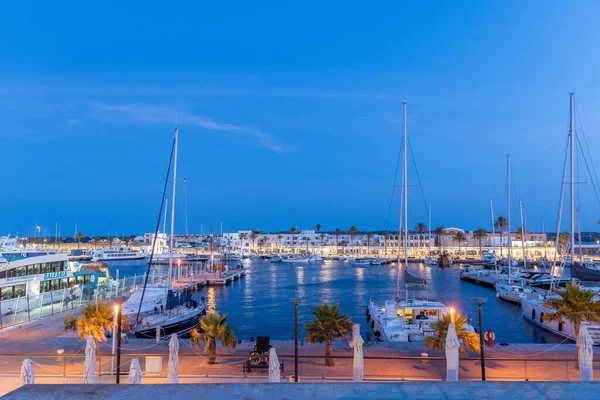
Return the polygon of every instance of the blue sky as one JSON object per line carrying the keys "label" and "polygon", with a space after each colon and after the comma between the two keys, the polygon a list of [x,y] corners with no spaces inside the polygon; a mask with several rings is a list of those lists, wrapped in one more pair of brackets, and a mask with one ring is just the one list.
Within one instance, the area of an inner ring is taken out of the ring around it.
{"label": "blue sky", "polygon": [[[513,171],[513,220],[518,227],[518,199],[523,199],[530,229],[539,230],[544,216],[547,230],[554,231],[568,122],[568,92],[574,90],[589,149],[594,157],[600,149],[600,64],[598,14],[600,3],[579,1],[571,4],[556,1],[383,3],[345,2],[235,2],[218,4],[146,2],[107,2],[3,3],[0,21],[0,133],[3,167],[0,231],[23,234],[37,223],[53,232],[58,221],[63,235],[71,235],[76,222],[82,232],[99,235],[151,231],[155,223],[176,115],[181,131],[179,176],[187,178],[188,231],[212,228],[282,230],[292,227],[309,228],[320,222],[326,230],[356,226],[363,231],[397,227],[397,195],[387,218],[402,130],[402,99],[408,99],[408,131],[426,201],[432,204],[433,225],[490,228],[489,199],[494,198],[496,213],[506,215],[505,158],[510,152]],[[581,185],[582,229],[595,229],[600,210],[591,185]],[[410,226],[428,219],[414,170],[410,169]],[[182,207],[178,208],[177,231],[183,231]],[[583,173],[579,181],[590,181]]]}

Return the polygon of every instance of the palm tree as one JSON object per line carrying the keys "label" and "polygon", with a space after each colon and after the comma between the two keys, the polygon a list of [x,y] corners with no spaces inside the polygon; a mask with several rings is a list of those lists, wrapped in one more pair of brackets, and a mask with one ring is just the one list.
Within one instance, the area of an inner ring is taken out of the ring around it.
{"label": "palm tree", "polygon": [[459,231],[457,232],[456,232],[453,238],[458,244],[458,253],[460,256],[461,248],[461,244],[467,240],[464,233],[460,231]]}
{"label": "palm tree", "polygon": [[390,238],[390,233],[389,231],[385,231],[383,235],[384,235],[384,253],[387,257],[387,243],[389,236]]}
{"label": "palm tree", "polygon": [[444,228],[440,226],[438,226],[434,229],[433,233],[437,236],[438,244],[440,251],[443,249],[443,241],[442,239],[445,233]]}
{"label": "palm tree", "polygon": [[98,246],[99,238],[97,237],[95,237],[90,241],[93,248],[96,248]]}
{"label": "palm tree", "polygon": [[558,241],[560,250],[563,255],[567,252],[570,239],[570,238],[569,234],[565,233],[560,233],[559,236]]}
{"label": "palm tree", "polygon": [[339,235],[340,236],[342,235],[342,231],[338,228],[336,228],[334,232],[335,238],[336,236],[336,252],[339,253],[338,243],[339,239]]}
{"label": "palm tree", "polygon": [[259,253],[262,253],[262,248],[265,244],[266,240],[264,238],[260,238],[257,243],[259,248]]}
{"label": "palm tree", "polygon": [[214,364],[216,360],[217,341],[226,347],[235,347],[236,341],[234,327],[227,325],[228,314],[220,315],[216,312],[212,312],[200,319],[200,331],[193,329],[190,333],[190,345],[199,350],[200,343],[204,343],[204,352],[211,355],[208,360],[208,364]]}
{"label": "palm tree", "polygon": [[543,317],[546,322],[555,321],[561,323],[565,320],[572,322],[575,330],[575,338],[577,339],[579,335],[579,329],[582,322],[600,322],[600,303],[593,300],[594,292],[583,289],[578,285],[567,283],[565,290],[553,290],[560,298],[548,298],[542,306],[554,309],[554,312],[546,312]]}
{"label": "palm tree", "polygon": [[351,240],[350,241],[350,245],[351,247],[354,241],[354,238],[359,232],[355,225],[351,226],[348,232],[350,236]]}
{"label": "palm tree", "polygon": [[487,238],[487,233],[486,229],[482,228],[478,228],[473,234],[473,237],[478,240],[479,244],[480,256],[482,253],[482,241],[486,236]]}
{"label": "palm tree", "polygon": [[372,232],[368,232],[365,234],[367,238],[367,255],[370,255],[370,244],[371,238],[373,235],[373,233]]}
{"label": "palm tree", "polygon": [[415,230],[419,235],[419,251],[421,250],[422,244],[422,234],[426,232],[427,232],[427,226],[423,223],[419,222],[415,228]]}
{"label": "palm tree", "polygon": [[326,343],[325,360],[325,366],[334,366],[332,343],[333,339],[350,338],[349,332],[353,326],[350,317],[346,314],[342,314],[338,303],[330,307],[326,302],[321,306],[310,311],[314,318],[314,320],[303,327],[307,332],[306,341],[310,343]]}
{"label": "palm tree", "polygon": [[[468,332],[466,329],[466,324],[469,317],[463,316],[456,312],[455,315],[455,327],[458,338],[461,343],[459,350],[460,354],[465,354],[465,348],[474,351],[479,351],[480,347],[480,341],[479,334],[472,332]],[[434,336],[425,337],[425,344],[426,348],[437,349],[444,349],[448,328],[452,320],[451,314],[449,313],[443,315],[441,319],[431,324],[431,326],[435,332]]]}
{"label": "palm tree", "polygon": [[309,252],[308,250],[308,246],[310,238],[308,237],[304,237],[303,240],[305,241],[306,245],[306,250],[307,254]]}
{"label": "palm tree", "polygon": [[320,224],[316,224],[315,228],[316,228],[317,233],[319,233],[322,227],[322,225]]}
{"label": "palm tree", "polygon": [[[113,331],[114,309],[104,301],[100,301],[94,305],[89,303],[84,307],[80,308],[82,315],[78,317],[71,315],[66,318],[64,322],[64,329],[77,332],[80,340],[85,340],[91,333],[96,343],[96,348],[98,351],[100,341],[106,341],[105,331]],[[127,319],[123,316],[121,322],[123,329],[127,330],[128,326]]]}
{"label": "palm tree", "polygon": [[260,231],[254,230],[250,233],[250,239],[252,242],[252,250],[256,251],[255,250],[255,241],[259,235]]}
{"label": "palm tree", "polygon": [[282,244],[281,246],[281,241],[283,237],[283,235],[282,234],[278,234],[277,236],[279,243],[279,250],[281,253]]}
{"label": "palm tree", "polygon": [[243,247],[243,242],[247,237],[247,233],[242,233],[244,232],[240,233],[239,232],[240,246],[240,253],[243,253],[242,249]]}
{"label": "palm tree", "polygon": [[290,232],[292,236],[292,253],[296,252],[295,251],[295,247],[294,249],[295,243],[295,235],[297,234],[298,230],[296,227],[292,227],[290,230]]}
{"label": "palm tree", "polygon": [[[345,241],[343,240],[339,242],[339,247],[340,245],[343,249],[344,248],[349,244]],[[342,254],[346,253],[344,252],[346,251],[342,250]]]}
{"label": "palm tree", "polygon": [[[496,220],[494,226],[495,224],[496,229],[498,229],[500,233],[500,257],[502,256],[503,250],[503,230],[507,227],[508,223],[507,219],[503,216],[499,216]],[[510,239],[510,232],[509,234],[509,241]]]}
{"label": "palm tree", "polygon": [[319,235],[321,243],[321,245],[322,247],[324,243],[324,239],[326,235],[324,233],[320,233]]}
{"label": "palm tree", "polygon": [[79,249],[81,241],[81,239],[83,239],[85,237],[83,233],[79,232],[75,234],[75,239],[78,245],[77,249],[78,248]]}

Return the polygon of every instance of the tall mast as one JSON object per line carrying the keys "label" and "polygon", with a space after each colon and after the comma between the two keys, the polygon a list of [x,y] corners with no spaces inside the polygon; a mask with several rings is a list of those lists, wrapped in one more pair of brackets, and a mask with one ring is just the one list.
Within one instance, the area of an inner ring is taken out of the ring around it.
{"label": "tall mast", "polygon": [[520,213],[521,227],[521,238],[523,255],[524,263],[524,267],[526,270],[527,266],[527,259],[525,251],[525,228],[523,214],[523,209],[522,202],[523,201],[519,200]]}
{"label": "tall mast", "polygon": [[[398,266],[398,270],[396,286],[396,299],[399,298],[400,274],[400,241],[403,240],[404,253],[405,259],[404,264],[405,272],[407,267],[407,245],[406,241],[407,237],[407,207],[406,203],[407,197],[407,190],[406,192],[407,185],[406,178],[407,180],[406,167],[407,143],[406,114],[406,99],[403,102],[403,141],[402,150],[403,148],[402,157],[402,189],[400,199],[399,227],[398,244],[398,255],[397,260]],[[403,227],[402,226],[404,222],[404,237],[402,234]]]}
{"label": "tall mast", "polygon": [[490,199],[491,223],[492,229],[492,237],[494,252],[494,256],[495,262],[494,260],[495,267],[496,272],[497,270],[497,266],[498,256],[496,255],[495,236],[495,222],[493,206],[493,201],[494,200]]}
{"label": "tall mast", "polygon": [[405,272],[407,267],[408,261],[408,257],[407,253],[408,247],[408,205],[408,196],[407,192],[408,188],[407,179],[407,132],[406,109],[406,99],[403,102],[403,122],[403,143],[404,147],[403,158],[403,169],[404,197],[404,258]]}
{"label": "tall mast", "polygon": [[574,246],[575,240],[575,208],[574,203],[575,199],[574,174],[574,138],[575,134],[574,119],[574,93],[570,93],[570,132],[569,136],[570,156],[570,243],[571,263],[575,264],[575,250]]}
{"label": "tall mast", "polygon": [[431,204],[429,204],[428,226],[428,256],[431,256]]}
{"label": "tall mast", "polygon": [[168,208],[168,199],[169,198],[165,199],[165,211],[163,221],[163,233],[166,233],[166,223],[167,211],[166,211]]}
{"label": "tall mast", "polygon": [[511,258],[511,248],[512,244],[511,235],[511,216],[510,218],[511,212],[510,189],[510,155],[507,155],[507,225],[508,233],[507,231],[508,241],[508,257],[509,279],[510,283],[512,261]]}
{"label": "tall mast", "polygon": [[171,208],[170,242],[169,267],[168,276],[168,280],[169,290],[172,286],[172,276],[173,254],[174,229],[175,217],[176,191],[177,171],[178,137],[178,125],[175,128],[175,140],[174,157],[173,174],[173,178]]}

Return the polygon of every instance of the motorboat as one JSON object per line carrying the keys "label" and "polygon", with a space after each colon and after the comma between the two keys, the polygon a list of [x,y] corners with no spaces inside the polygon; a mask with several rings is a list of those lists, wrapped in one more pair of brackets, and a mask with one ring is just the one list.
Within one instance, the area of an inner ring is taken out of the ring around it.
{"label": "motorboat", "polygon": [[433,257],[431,256],[429,256],[424,259],[424,263],[429,266],[438,265],[438,264],[437,260]]}
{"label": "motorboat", "polygon": [[[435,336],[436,332],[432,325],[442,319],[444,314],[448,313],[448,307],[441,302],[415,299],[406,299],[404,300],[388,300],[383,303],[370,301],[367,311],[367,322],[370,323],[374,336],[382,341],[389,342],[396,342],[423,341],[426,336]],[[473,327],[468,325],[467,330],[474,331]]]}
{"label": "motorboat", "polygon": [[521,300],[526,297],[528,294],[533,292],[533,289],[529,287],[523,285],[523,281],[521,281],[521,284],[496,283],[495,287],[496,291],[496,297],[512,303],[521,304]]}
{"label": "motorboat", "polygon": [[286,263],[309,263],[310,261],[310,257],[303,256],[299,255],[289,255],[284,257],[283,257],[281,262]]}
{"label": "motorboat", "polygon": [[492,264],[496,263],[498,259],[496,255],[495,251],[484,251],[482,254],[481,258],[485,263]]}
{"label": "motorboat", "polygon": [[281,255],[277,254],[273,254],[270,259],[270,261],[274,263],[277,262],[282,262],[283,258]]}

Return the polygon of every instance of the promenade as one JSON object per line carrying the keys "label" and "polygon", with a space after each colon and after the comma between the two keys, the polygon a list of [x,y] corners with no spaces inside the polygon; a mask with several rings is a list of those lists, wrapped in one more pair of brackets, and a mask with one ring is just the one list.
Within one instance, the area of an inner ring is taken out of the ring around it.
{"label": "promenade", "polygon": [[[63,327],[64,315],[56,315],[41,322],[37,321],[0,333],[0,394],[4,394],[20,386],[19,376],[22,360],[31,357],[36,375],[36,383],[80,383],[82,379],[84,359],[84,342],[79,340],[74,332],[65,332]],[[486,347],[486,372],[488,380],[528,381],[579,381],[579,375],[574,344],[547,345],[543,344],[510,344],[506,346]],[[443,351],[426,350],[422,343],[407,343],[391,346],[381,343],[364,347],[365,367],[365,381],[376,382],[414,380],[440,381],[445,379],[445,360]],[[182,383],[247,382],[267,382],[267,369],[256,369],[244,373],[243,364],[248,354],[255,347],[255,342],[245,339],[234,348],[218,348],[217,363],[211,365],[202,351],[191,348],[188,339],[180,339],[180,350],[179,375]],[[299,375],[302,382],[350,382],[352,378],[352,351],[344,341],[334,342],[335,367],[324,366],[324,346],[300,342],[299,349]],[[138,357],[144,374],[142,383],[166,383],[168,359],[168,338],[160,341],[131,338],[122,344],[121,371],[126,375],[131,357]],[[294,370],[293,340],[271,340],[271,345],[276,348],[280,360],[283,364],[282,382],[288,381]],[[115,377],[112,368],[110,340],[101,344],[97,360],[98,383],[114,383]],[[475,381],[480,379],[481,367],[478,355],[472,353],[464,356],[460,363],[459,379]],[[145,364],[149,357],[160,357],[163,367],[156,371],[149,371]],[[600,355],[596,355],[595,369],[600,369]],[[600,372],[595,375],[600,380]],[[125,375],[121,381],[126,382]]]}

